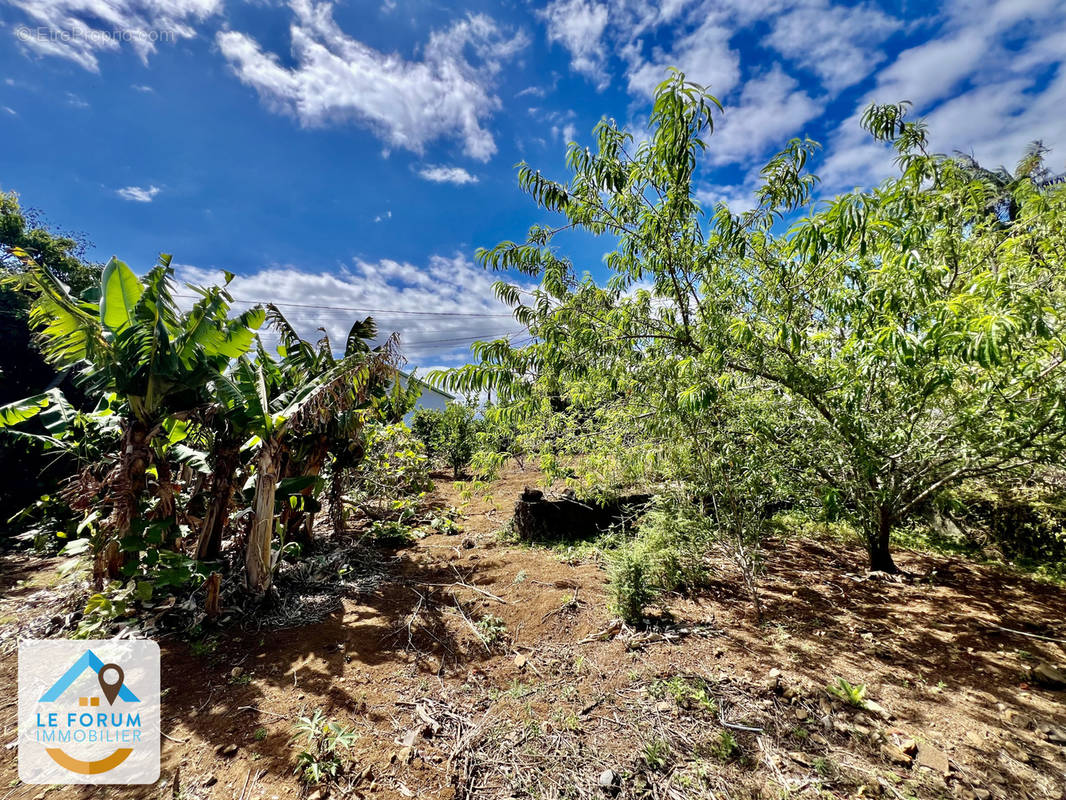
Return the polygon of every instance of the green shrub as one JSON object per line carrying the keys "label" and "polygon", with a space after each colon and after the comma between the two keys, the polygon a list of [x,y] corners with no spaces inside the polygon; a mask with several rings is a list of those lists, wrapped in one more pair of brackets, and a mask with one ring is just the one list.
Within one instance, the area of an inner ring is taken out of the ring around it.
{"label": "green shrub", "polygon": [[479,425],[474,415],[474,410],[471,406],[460,403],[451,403],[443,411],[430,409],[418,409],[412,417],[412,432],[422,443],[430,457],[453,469],[454,478],[458,479],[463,469],[470,465],[474,454]]}
{"label": "green shrub", "polygon": [[609,591],[612,611],[628,623],[636,623],[643,619],[645,607],[659,596],[660,590],[652,581],[646,568],[645,555],[638,542],[632,542],[620,548],[612,554],[610,564]]}
{"label": "green shrub", "polygon": [[341,775],[347,768],[347,757],[340,751],[347,751],[359,736],[355,731],[326,718],[321,710],[316,709],[310,717],[306,716],[300,717],[292,730],[292,743],[301,743],[303,748],[297,755],[295,773],[308,784],[315,785],[324,782],[331,782]]}

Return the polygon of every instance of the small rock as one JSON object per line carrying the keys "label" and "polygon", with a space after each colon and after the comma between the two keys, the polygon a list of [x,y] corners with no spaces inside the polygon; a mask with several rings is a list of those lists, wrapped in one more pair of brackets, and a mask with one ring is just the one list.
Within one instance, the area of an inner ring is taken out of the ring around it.
{"label": "small rock", "polygon": [[868,699],[865,704],[865,710],[868,711],[886,721],[890,721],[892,717],[891,713],[877,702]]}
{"label": "small rock", "polygon": [[463,549],[471,549],[475,547],[476,543],[475,539],[471,536],[467,536],[461,540],[461,545]]}
{"label": "small rock", "polygon": [[668,713],[673,710],[673,706],[670,702],[664,701],[660,701],[656,706],[656,710],[661,713]]}
{"label": "small rock", "polygon": [[307,796],[307,800],[323,800],[324,797],[322,789],[316,789]]}
{"label": "small rock", "polygon": [[527,657],[522,654],[515,655],[514,662],[513,662],[515,667],[520,670],[524,669],[527,663]]}
{"label": "small rock", "polygon": [[883,757],[892,763],[904,767],[910,767],[912,762],[912,757],[898,747],[887,743],[881,745],[880,751]]}
{"label": "small rock", "polygon": [[1058,728],[1048,725],[1042,727],[1042,732],[1046,739],[1052,743],[1066,746],[1066,729],[1062,728]]}
{"label": "small rock", "polygon": [[414,753],[414,748],[409,746],[403,747],[394,754],[394,760],[402,764],[407,764],[412,760]]}
{"label": "small rock", "polygon": [[979,787],[973,787],[972,790],[975,800],[988,800],[992,797],[991,792],[987,789]]}
{"label": "small rock", "polygon": [[900,749],[909,755],[914,756],[918,750],[918,743],[913,739],[905,739],[899,745]]}
{"label": "small rock", "polygon": [[948,775],[951,769],[949,760],[943,752],[927,744],[922,743],[918,748],[917,757],[918,765],[942,774]]}
{"label": "small rock", "polygon": [[220,755],[226,757],[232,757],[238,752],[238,745],[234,743],[229,743],[218,747],[216,752]]}
{"label": "small rock", "polygon": [[243,667],[239,666],[235,666],[230,673],[230,678],[234,680],[239,679],[243,675],[244,671]]}
{"label": "small rock", "polygon": [[617,790],[619,782],[619,776],[611,769],[605,769],[600,774],[598,780],[598,784],[600,788],[606,791]]}
{"label": "small rock", "polygon": [[217,781],[217,777],[211,772],[204,780],[202,785],[205,787],[209,787],[214,785]]}
{"label": "small rock", "polygon": [[1042,662],[1031,669],[1031,676],[1033,681],[1039,684],[1049,688],[1061,690],[1066,690],[1066,673],[1061,669],[1046,662]]}
{"label": "small rock", "polygon": [[795,715],[798,720],[803,721],[809,718],[809,713],[806,708],[801,707],[795,708]]}

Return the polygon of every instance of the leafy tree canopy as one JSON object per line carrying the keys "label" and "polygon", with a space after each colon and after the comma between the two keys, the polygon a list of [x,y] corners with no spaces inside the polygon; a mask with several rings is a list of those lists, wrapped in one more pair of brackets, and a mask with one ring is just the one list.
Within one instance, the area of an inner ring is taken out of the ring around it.
{"label": "leafy tree canopy", "polygon": [[[496,290],[536,339],[520,350],[501,340],[475,345],[481,363],[438,377],[460,392],[493,389],[514,416],[544,413],[539,399],[565,391],[571,401],[617,408],[609,423],[632,445],[622,459],[685,435],[691,448],[718,447],[718,436],[757,436],[771,447],[746,447],[751,463],[784,464],[831,513],[849,516],[866,534],[872,569],[896,571],[888,546],[892,528],[943,489],[968,477],[1005,473],[1056,458],[1066,435],[1063,321],[1066,187],[1043,179],[1039,150],[1030,150],[1012,181],[990,181],[967,160],[928,152],[924,124],[907,119],[907,104],[870,107],[862,120],[870,134],[895,149],[899,172],[874,189],[853,191],[826,202],[814,201],[817,180],[805,167],[817,144],[794,139],[762,169],[754,210],[736,215],[722,202],[708,212],[694,199],[694,173],[712,130],[717,100],[676,72],[657,88],[649,138],[639,143],[609,120],[598,124],[595,151],[572,144],[567,153],[570,180],[555,182],[522,163],[518,183],[544,209],[562,215],[562,225],[532,227],[525,242],[504,242],[478,255],[492,269],[514,269],[541,278],[533,294],[501,281]],[[611,277],[601,286],[551,246],[557,233],[570,227],[614,236],[618,246],[604,259]],[[746,423],[719,424],[723,408]]]}

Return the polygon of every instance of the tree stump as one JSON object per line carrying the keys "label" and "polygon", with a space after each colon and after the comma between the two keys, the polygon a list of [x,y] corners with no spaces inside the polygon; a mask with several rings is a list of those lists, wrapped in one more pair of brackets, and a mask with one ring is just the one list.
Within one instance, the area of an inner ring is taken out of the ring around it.
{"label": "tree stump", "polygon": [[542,491],[526,487],[515,506],[512,526],[522,541],[552,541],[593,538],[614,526],[635,520],[651,499],[651,495],[629,495],[604,503],[586,502],[578,500],[571,492],[556,500],[547,500]]}

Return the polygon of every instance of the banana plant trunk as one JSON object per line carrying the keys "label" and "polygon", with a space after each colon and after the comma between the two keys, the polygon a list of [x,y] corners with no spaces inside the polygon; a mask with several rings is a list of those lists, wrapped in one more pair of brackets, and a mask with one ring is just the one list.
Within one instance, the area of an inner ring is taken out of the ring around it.
{"label": "banana plant trunk", "polygon": [[93,570],[94,582],[98,587],[102,586],[105,577],[113,579],[120,577],[124,559],[121,543],[128,536],[133,519],[139,512],[140,503],[146,487],[146,473],[150,459],[150,429],[148,425],[135,418],[127,421],[121,447],[114,516],[115,524],[115,537],[106,542],[99,552],[95,554]]}
{"label": "banana plant trunk", "polygon": [[277,441],[268,441],[263,444],[256,461],[257,471],[251,530],[248,537],[245,556],[248,590],[257,597],[262,598],[270,588],[272,580],[272,560],[271,547],[275,522],[274,506],[278,476]]}
{"label": "banana plant trunk", "polygon": [[236,471],[239,463],[239,451],[237,447],[227,447],[219,450],[211,480],[212,488],[212,498],[203,522],[197,542],[196,560],[213,560],[220,556],[222,539],[235,486]]}
{"label": "banana plant trunk", "polygon": [[[286,534],[287,540],[296,540],[306,549],[313,545],[313,535],[314,513],[309,511],[295,512],[289,507],[283,513],[283,520],[286,524]],[[329,451],[329,438],[323,435],[317,439],[306,463],[302,465],[301,476],[308,477],[319,477]],[[300,494],[307,498],[314,498],[315,488],[313,484],[301,490]]]}

